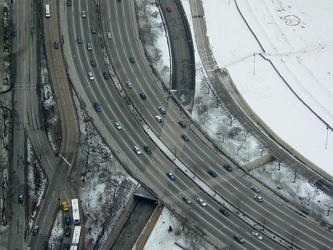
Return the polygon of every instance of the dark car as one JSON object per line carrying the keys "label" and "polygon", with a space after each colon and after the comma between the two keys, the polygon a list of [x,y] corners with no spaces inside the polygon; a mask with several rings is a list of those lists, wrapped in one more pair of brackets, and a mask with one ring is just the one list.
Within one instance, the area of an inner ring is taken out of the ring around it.
{"label": "dark car", "polygon": [[179,121],[178,123],[182,128],[186,128],[187,126],[185,122],[183,121]]}
{"label": "dark car", "polygon": [[175,179],[176,181],[176,179],[175,175],[171,172],[168,172],[167,175],[170,179],[174,181]]}
{"label": "dark car", "polygon": [[66,215],[64,219],[65,221],[65,223],[68,227],[70,225],[71,221],[70,216],[68,215]]}
{"label": "dark car", "polygon": [[216,172],[210,169],[206,172],[208,172],[208,174],[214,178],[217,177],[217,176]]}
{"label": "dark car", "polygon": [[135,61],[134,57],[130,57],[129,59],[131,63],[135,63]]}
{"label": "dark car", "polygon": [[23,194],[20,194],[18,197],[18,201],[21,205],[23,202]]}
{"label": "dark car", "polygon": [[225,163],[224,167],[227,171],[231,172],[233,170],[231,166],[226,164]]}
{"label": "dark car", "polygon": [[96,30],[95,27],[91,27],[91,32],[92,34],[96,34]]}
{"label": "dark car", "polygon": [[148,145],[146,145],[145,144],[144,149],[149,155],[150,153],[151,155],[152,151]]}
{"label": "dark car", "polygon": [[54,43],[54,49],[59,49],[59,43],[60,42],[56,41]]}
{"label": "dark car", "polygon": [[189,141],[189,137],[186,136],[188,135],[182,134],[181,137],[184,141]]}
{"label": "dark car", "polygon": [[63,250],[70,250],[70,246],[71,247],[69,243],[64,243],[63,246]]}
{"label": "dark car", "polygon": [[228,217],[229,215],[228,211],[226,209],[222,208],[220,208],[220,212],[225,216]]}
{"label": "dark car", "polygon": [[78,36],[77,38],[77,42],[78,44],[82,44],[82,40],[81,36]]}
{"label": "dark car", "polygon": [[33,229],[33,234],[34,236],[38,234],[39,228],[39,226],[35,226]]}
{"label": "dark car", "polygon": [[146,97],[145,93],[140,93],[140,96],[142,100],[146,100],[147,97]]}
{"label": "dark car", "polygon": [[245,241],[240,235],[236,234],[234,235],[234,239],[240,243],[242,243],[242,245]]}
{"label": "dark car", "polygon": [[66,237],[70,237],[71,232],[71,228],[70,227],[66,227],[65,230],[65,235]]}
{"label": "dark car", "polygon": [[91,62],[92,67],[96,67],[97,66],[96,61],[92,59]]}
{"label": "dark car", "polygon": [[107,80],[109,79],[109,76],[107,72],[103,72],[103,74],[102,74],[104,79]]}
{"label": "dark car", "polygon": [[94,108],[96,111],[97,112],[101,112],[101,108],[98,102],[94,102],[93,104]]}

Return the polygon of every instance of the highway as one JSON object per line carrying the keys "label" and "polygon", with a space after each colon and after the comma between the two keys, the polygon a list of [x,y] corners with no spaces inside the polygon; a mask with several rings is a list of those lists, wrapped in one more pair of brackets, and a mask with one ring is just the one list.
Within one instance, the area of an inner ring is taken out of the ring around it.
{"label": "highway", "polygon": [[[296,237],[295,244],[304,249],[328,248],[333,245],[331,234],[288,209],[275,198],[264,192],[260,195],[265,199],[263,203],[256,202],[250,189],[251,181],[243,177],[243,170],[237,169],[228,173],[222,166],[230,161],[210,148],[204,138],[194,133],[195,129],[193,124],[184,129],[177,124],[185,118],[161,90],[161,86],[157,85],[154,78],[147,65],[137,33],[134,15],[133,1],[102,1],[103,19],[102,27],[96,22],[93,1],[77,1],[71,8],[64,8],[66,20],[62,22],[67,24],[64,44],[65,58],[69,63],[69,74],[82,104],[96,127],[120,160],[135,178],[156,194],[162,202],[176,212],[183,215],[196,229],[205,238],[215,245],[236,245],[240,249],[278,249],[283,248],[266,237],[260,242],[251,235],[253,228],[234,215],[225,218],[219,211],[220,205],[199,188],[194,182],[174,165],[148,136],[142,128],[142,124],[147,123],[154,132],[177,157],[183,163],[203,181],[220,195],[233,204],[240,203],[240,209],[259,222],[266,218],[266,227],[285,238]],[[28,46],[29,51],[22,54],[23,58],[18,66],[21,72],[25,72],[17,82],[22,85],[15,86],[17,107],[27,107],[16,115],[24,117],[28,135],[39,154],[43,154],[41,160],[49,177],[50,184],[36,223],[41,226],[39,236],[31,239],[29,246],[38,250],[46,240],[47,233],[52,225],[50,221],[58,210],[57,196],[61,190],[65,189],[61,197],[66,200],[74,196],[66,179],[68,168],[60,158],[53,155],[38,115],[39,101],[36,95],[29,95],[29,89],[35,89],[36,70],[32,67],[28,68],[29,64],[36,65],[36,44]],[[100,49],[107,41],[107,49],[118,79],[112,77],[106,81],[101,74],[109,70],[105,62],[105,53]],[[71,143],[68,132],[64,132],[65,141],[62,145],[62,150],[73,159],[74,149],[63,146]],[[152,156],[145,153],[139,156],[133,150],[133,145],[137,145],[143,150],[143,145],[149,145],[153,152]],[[246,239],[245,245],[236,244],[233,238],[233,233],[238,233]],[[24,48],[26,43],[37,43],[34,39],[17,40],[19,48]],[[201,197],[208,203],[208,207],[202,207],[195,201],[197,197]],[[96,112],[91,104],[97,100],[101,105],[102,112]],[[23,130],[22,126],[16,128],[20,131],[17,148],[22,144]],[[219,174],[213,180],[206,172],[210,168]],[[188,205],[181,199],[184,194],[192,198],[192,204]],[[143,120],[134,115],[130,103],[134,104]],[[172,182],[166,175],[171,170],[178,179]],[[164,115],[160,115],[158,109],[162,104],[168,112]],[[133,83],[133,89],[127,89],[125,82],[128,78]],[[163,117],[164,122],[160,124],[153,117],[158,114]],[[14,159],[18,162],[24,153],[21,148]],[[118,131],[113,124],[118,120],[124,129]],[[127,96],[121,95],[118,88],[119,80]],[[180,136],[184,133],[191,139],[185,143]],[[142,91],[148,96],[144,101],[138,96]],[[107,40],[105,35],[109,30],[112,34],[113,39]],[[81,10],[87,10],[87,18],[81,18]],[[87,42],[92,42],[92,51],[87,50]],[[90,27],[97,27],[97,34],[92,34]],[[98,67],[92,67],[90,62],[94,58]],[[90,70],[94,75],[94,80],[88,80]],[[82,36],[82,44],[78,44],[77,36]],[[131,56],[135,58],[135,64],[128,61]],[[18,206],[16,213],[21,214],[23,209]],[[23,14],[26,6],[19,5]],[[22,238],[22,229],[16,236]],[[47,40],[46,44],[51,45],[53,40]],[[66,106],[61,108],[66,114]],[[60,174],[54,178],[55,171]],[[23,182],[23,173],[19,177]],[[15,226],[11,225],[11,230],[15,230]],[[14,249],[13,244],[7,249]],[[28,27],[33,25],[27,22]]]}
{"label": "highway", "polygon": [[[283,237],[287,237],[286,230],[293,234],[293,227],[286,225],[286,221],[293,225],[299,225],[299,241],[297,245],[314,248],[321,244],[329,246],[331,242],[325,231],[320,229],[315,232],[311,231],[312,224],[300,216],[294,216],[291,211],[275,200],[263,194],[265,202],[259,205],[253,198],[253,193],[250,189],[250,183],[242,177],[243,173],[240,169],[231,174],[226,172],[221,167],[225,162],[202,142],[190,129],[181,129],[177,123],[181,118],[179,114],[161,93],[160,86],[156,85],[144,59],[141,48],[133,22],[133,18],[128,10],[134,10],[127,2],[104,2],[103,9],[104,22],[102,28],[104,39],[106,31],[111,31],[113,39],[107,41],[111,55],[111,59],[123,88],[139,111],[145,121],[159,137],[177,156],[184,163],[204,181],[233,204],[239,199],[241,203],[241,209],[258,221],[262,221],[262,215],[267,214],[269,228]],[[88,12],[88,17],[83,19],[80,15],[80,9],[95,9],[83,2],[79,6],[73,6],[67,13],[68,23],[73,25],[68,27],[72,55],[81,85],[75,85],[80,96],[96,126],[118,154],[118,155],[139,180],[156,193],[161,200],[173,208],[181,210],[185,213],[180,190],[191,190],[188,194],[194,201],[198,193],[208,201],[212,199],[197,191],[192,182],[172,165],[143,132],[140,125],[130,113],[126,104],[127,99],[123,100],[110,80],[103,80],[101,73],[106,71],[104,56],[98,48],[101,41],[97,35],[91,34],[89,27],[93,24],[93,14]],[[220,231],[212,228],[228,228],[230,232],[224,240],[233,242],[231,231],[239,231],[239,225],[220,225],[221,221],[213,220],[218,212],[218,205],[212,201],[208,204],[214,204],[215,208],[203,209],[199,206],[200,213],[195,210],[197,217],[193,216],[193,221],[197,221],[204,226],[205,233],[209,234],[214,239],[220,239]],[[146,155],[136,156],[132,149],[135,144],[141,147],[146,143],[153,149],[153,156]],[[161,105],[167,108],[167,114],[163,116],[165,122],[161,125],[155,121],[154,116],[159,113],[157,107]],[[254,238],[246,236],[252,231],[245,224],[240,232],[250,243]],[[171,169],[178,178],[172,185],[165,175]],[[206,171],[212,167],[219,175],[218,179],[211,180]],[[94,101],[100,102],[103,111],[97,114],[91,106]],[[187,143],[183,142],[180,137],[181,133],[186,133],[191,140]],[[117,131],[113,125],[116,120],[122,124],[123,130]],[[125,83],[128,78],[132,83],[134,89],[127,89]],[[90,59],[95,59],[97,63],[97,68],[90,67]],[[94,74],[95,80],[90,81],[86,75],[90,71]],[[87,51],[86,42],[92,42],[93,51]],[[141,100],[139,96],[142,91],[148,96],[147,100]],[[83,44],[77,44],[76,36],[82,36]],[[136,61],[133,65],[129,59],[132,55]],[[135,167],[129,163],[135,163]]]}

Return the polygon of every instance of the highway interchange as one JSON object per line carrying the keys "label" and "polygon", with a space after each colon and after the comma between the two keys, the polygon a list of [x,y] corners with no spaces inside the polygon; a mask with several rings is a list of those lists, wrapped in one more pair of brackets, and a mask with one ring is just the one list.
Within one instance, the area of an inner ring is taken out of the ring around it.
{"label": "highway interchange", "polygon": [[[188,217],[189,222],[196,224],[203,236],[213,244],[237,245],[237,249],[279,249],[283,247],[265,237],[263,241],[256,240],[251,234],[253,228],[233,214],[225,218],[219,211],[221,205],[199,188],[193,181],[173,164],[149,137],[142,128],[142,124],[148,124],[151,129],[188,169],[225,199],[234,204],[240,203],[240,209],[259,223],[266,217],[266,227],[290,241],[292,236],[296,238],[294,243],[301,249],[329,249],[333,244],[331,234],[303,217],[290,210],[268,192],[263,192],[264,203],[259,203],[253,199],[253,192],[250,188],[251,182],[244,176],[244,172],[233,165],[235,171],[227,172],[223,167],[224,163],[232,164],[226,158],[210,148],[204,138],[194,133],[194,124],[182,129],[177,123],[185,117],[157,84],[147,65],[138,36],[133,1],[101,1],[100,9],[103,23],[97,21],[94,2],[88,0],[75,2],[72,7],[65,7],[64,3],[59,5],[64,11],[66,21],[63,47],[70,77],[73,85],[83,105],[99,131],[111,147],[119,159],[137,179],[153,192],[165,204],[178,213]],[[49,205],[60,188],[55,180],[49,188],[43,206]],[[29,123],[37,121],[32,127],[29,137],[36,138],[36,144],[46,145],[37,134],[39,126],[39,119],[33,120],[29,117]],[[59,159],[49,156],[44,159],[52,162],[42,162],[54,172],[49,172],[48,176],[54,176],[55,166],[59,165]],[[153,150],[153,154],[136,155],[132,148],[137,144],[142,150],[144,145],[148,145]],[[26,51],[24,63],[17,68],[22,72],[34,71],[27,66],[27,58],[34,58],[34,51]],[[108,55],[117,76],[106,80],[102,77],[102,72],[113,72],[106,59]],[[44,227],[40,230],[45,233],[51,225],[42,220],[43,216],[41,211],[36,223]],[[235,242],[232,236],[236,233],[242,235],[246,242],[242,245]],[[209,204],[204,208],[194,201],[200,196]],[[101,104],[102,112],[95,112],[92,103],[97,101]],[[143,120],[133,114],[132,110],[128,105],[132,102]],[[209,168],[219,174],[215,179],[206,173]],[[172,171],[178,179],[171,181],[165,174]],[[192,204],[187,204],[181,199],[184,194],[192,199]],[[164,118],[164,123],[157,123],[154,116],[159,114]],[[162,116],[157,109],[162,105],[168,111]],[[121,122],[123,129],[118,131],[114,125],[115,121]],[[38,110],[38,107],[28,107],[21,113],[25,114],[32,110]],[[66,164],[62,163],[61,174],[66,175]],[[190,139],[187,143],[180,137],[185,133]],[[131,81],[133,88],[129,90],[124,82]],[[69,198],[74,194],[64,191],[64,198]],[[87,18],[81,18],[81,10],[86,10]],[[143,91],[148,99],[142,100],[139,95]],[[97,27],[97,34],[92,34],[90,27]],[[106,32],[111,32],[113,39],[106,39]],[[86,44],[92,42],[92,50],[88,52]],[[47,38],[47,46],[52,46],[52,38]],[[90,70],[94,75],[94,80],[88,80]],[[132,55],[136,59],[135,64],[128,61]],[[119,83],[127,96],[120,94]],[[92,67],[90,61],[96,60],[97,67]],[[82,44],[78,44],[77,36],[82,36]],[[28,100],[34,105],[38,104],[38,100]],[[33,80],[21,79],[20,82],[34,82]],[[32,246],[39,244],[33,238]],[[71,162],[70,156],[66,155],[66,161]],[[60,53],[60,51],[53,51],[50,53]],[[64,148],[62,152],[71,151]],[[65,186],[66,191],[72,189]],[[101,49],[105,44],[107,49]]]}

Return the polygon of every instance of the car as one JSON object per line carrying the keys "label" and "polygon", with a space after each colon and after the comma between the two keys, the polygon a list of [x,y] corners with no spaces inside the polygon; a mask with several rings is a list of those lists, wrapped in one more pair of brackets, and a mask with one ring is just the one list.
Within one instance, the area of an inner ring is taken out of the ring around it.
{"label": "car", "polygon": [[121,2],[121,0],[116,0],[119,2]]}
{"label": "car", "polygon": [[187,126],[185,122],[183,121],[179,121],[178,123],[182,128],[186,128]]}
{"label": "car", "polygon": [[72,0],[67,0],[67,7],[71,7],[72,5]]}
{"label": "car", "polygon": [[70,250],[70,246],[71,247],[69,243],[64,243],[63,246],[63,250]]}
{"label": "car", "polygon": [[191,204],[192,202],[190,198],[186,196],[183,196],[182,198],[186,203]]}
{"label": "car", "polygon": [[66,227],[65,230],[65,235],[66,237],[70,237],[71,232],[71,228],[70,227]]}
{"label": "car", "polygon": [[139,94],[142,100],[146,100],[147,97],[146,97],[145,93],[141,93]]}
{"label": "car", "polygon": [[90,60],[92,67],[96,67],[97,65],[95,60],[91,59],[91,62]]}
{"label": "car", "polygon": [[226,164],[225,163],[224,167],[227,171],[231,172],[233,169],[230,165]]}
{"label": "car", "polygon": [[99,103],[98,102],[94,102],[93,105],[96,112],[101,112],[101,108]]}
{"label": "car", "polygon": [[132,89],[133,88],[131,83],[128,79],[126,82],[127,87],[130,89]]}
{"label": "car", "polygon": [[166,7],[167,12],[171,12],[171,7]]}
{"label": "car", "polygon": [[251,188],[254,192],[259,193],[261,191],[257,186],[253,185],[252,184]]}
{"label": "car", "polygon": [[81,36],[77,36],[77,43],[80,44],[82,43],[82,37]]}
{"label": "car", "polygon": [[111,32],[108,32],[106,33],[107,39],[112,39],[112,37]]}
{"label": "car", "polygon": [[163,119],[158,115],[156,115],[155,118],[155,120],[159,123],[163,122]]}
{"label": "car", "polygon": [[197,200],[197,201],[201,206],[206,207],[207,205],[207,204],[203,199],[198,197]]}
{"label": "car", "polygon": [[176,177],[172,172],[168,172],[167,175],[170,179],[174,181],[175,179],[176,181]]}
{"label": "car", "polygon": [[121,125],[117,120],[114,124],[117,129],[120,130],[122,129],[122,126]]}
{"label": "car", "polygon": [[56,41],[54,43],[54,49],[59,49],[59,43],[60,42]]}
{"label": "car", "polygon": [[70,216],[68,215],[66,215],[64,219],[65,221],[65,223],[68,227],[70,225],[71,221]]}
{"label": "car", "polygon": [[216,172],[211,169],[210,169],[206,172],[208,172],[208,174],[214,178],[218,176],[217,175]]}
{"label": "car", "polygon": [[92,46],[90,42],[88,42],[87,45],[87,50],[90,51],[92,50]]}
{"label": "car", "polygon": [[259,202],[263,202],[263,198],[260,196],[256,194],[253,196],[255,197],[253,198]]}
{"label": "car", "polygon": [[235,233],[234,238],[235,240],[242,244],[246,241],[240,236],[241,235],[236,234]]}
{"label": "car", "polygon": [[161,114],[166,114],[166,111],[164,107],[163,106],[159,106],[158,109]]}
{"label": "car", "polygon": [[133,56],[132,55],[129,59],[131,63],[135,63],[135,60]]}
{"label": "car", "polygon": [[33,229],[33,234],[34,236],[38,234],[39,228],[39,226],[35,226]]}
{"label": "car", "polygon": [[229,215],[228,211],[225,209],[224,208],[220,208],[220,210],[219,210],[224,216],[228,217]]}
{"label": "car", "polygon": [[18,203],[23,204],[23,194],[20,194],[18,197]]}
{"label": "car", "polygon": [[189,137],[187,135],[183,134],[182,133],[181,138],[185,141],[189,141]]}
{"label": "car", "polygon": [[144,149],[149,155],[150,153],[151,155],[152,151],[148,145],[146,145],[145,144]]}
{"label": "car", "polygon": [[63,211],[65,212],[69,210],[67,202],[63,201],[62,204]]}
{"label": "car", "polygon": [[251,233],[252,235],[253,236],[259,240],[263,240],[263,238],[260,234],[256,232],[253,232]]}
{"label": "car", "polygon": [[96,34],[96,30],[95,27],[91,27],[91,32],[92,34]]}
{"label": "car", "polygon": [[82,18],[86,18],[86,11],[84,10],[82,10],[81,14]]}
{"label": "car", "polygon": [[141,155],[142,153],[142,152],[139,147],[135,145],[134,148],[133,148],[137,155]]}
{"label": "car", "polygon": [[94,80],[94,74],[93,76],[92,72],[88,72],[88,77],[90,80]]}
{"label": "car", "polygon": [[104,79],[107,80],[109,79],[109,76],[107,72],[103,72],[102,74]]}

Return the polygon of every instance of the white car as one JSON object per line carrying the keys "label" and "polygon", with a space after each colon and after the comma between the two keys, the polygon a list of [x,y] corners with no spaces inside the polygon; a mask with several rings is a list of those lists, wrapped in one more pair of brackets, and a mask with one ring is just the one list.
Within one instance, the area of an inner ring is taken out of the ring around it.
{"label": "white car", "polygon": [[259,202],[263,202],[263,198],[260,196],[255,194],[254,197],[254,199],[258,201]]}
{"label": "white car", "polygon": [[252,235],[259,240],[263,240],[263,238],[260,234],[256,232],[252,232]]}
{"label": "white car", "polygon": [[207,204],[203,199],[199,198],[197,198],[197,202],[204,207],[208,206],[207,205]]}
{"label": "white car", "polygon": [[156,114],[155,119],[158,123],[160,123],[164,120],[158,115],[157,116]]}
{"label": "white car", "polygon": [[122,128],[119,122],[117,121],[114,123],[116,128],[119,130],[123,129]]}
{"label": "white car", "polygon": [[107,39],[111,39],[112,37],[111,32],[107,32],[106,35],[107,35]]}
{"label": "white car", "polygon": [[87,50],[90,51],[92,50],[92,46],[90,42],[88,42],[87,45]]}
{"label": "white car", "polygon": [[133,148],[136,153],[136,154],[141,155],[142,153],[142,152],[139,147],[135,145],[134,148]]}
{"label": "white car", "polygon": [[131,83],[128,79],[126,82],[128,88],[131,89],[133,88]]}
{"label": "white car", "polygon": [[92,72],[88,72],[88,76],[90,80],[94,80],[94,74],[93,76]]}
{"label": "white car", "polygon": [[84,10],[83,9],[81,14],[82,18],[86,18],[86,11]]}
{"label": "white car", "polygon": [[95,79],[93,73],[89,72],[88,71],[88,76],[91,81]]}

